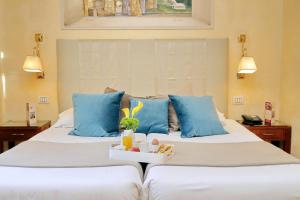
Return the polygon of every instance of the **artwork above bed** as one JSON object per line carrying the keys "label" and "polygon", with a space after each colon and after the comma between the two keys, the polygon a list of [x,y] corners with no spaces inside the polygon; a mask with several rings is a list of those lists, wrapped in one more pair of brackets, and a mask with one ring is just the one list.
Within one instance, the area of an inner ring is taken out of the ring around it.
{"label": "artwork above bed", "polygon": [[196,29],[207,29],[213,27],[213,0],[62,0],[63,24],[63,28],[66,29]]}
{"label": "artwork above bed", "polygon": [[59,110],[62,111],[72,107],[71,95],[76,92],[91,93],[103,93],[105,87],[109,86],[121,90],[123,90],[135,96],[149,96],[173,94],[178,95],[212,95],[220,112],[227,113],[228,59],[228,39],[198,39],[196,40],[57,40],[58,72],[58,84]]}

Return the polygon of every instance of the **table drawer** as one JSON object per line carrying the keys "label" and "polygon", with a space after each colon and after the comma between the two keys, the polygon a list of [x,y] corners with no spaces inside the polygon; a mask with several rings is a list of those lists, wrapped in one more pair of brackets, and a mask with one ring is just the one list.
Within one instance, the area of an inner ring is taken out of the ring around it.
{"label": "table drawer", "polygon": [[36,132],[28,131],[21,131],[23,132],[15,131],[7,131],[3,132],[0,132],[0,140],[7,141],[22,141],[27,140],[34,136],[35,134],[36,136]]}
{"label": "table drawer", "polygon": [[285,139],[285,137],[284,130],[279,129],[277,130],[263,129],[257,130],[255,129],[250,131],[254,132],[258,137],[259,137],[263,139],[264,140],[278,140],[280,141]]}

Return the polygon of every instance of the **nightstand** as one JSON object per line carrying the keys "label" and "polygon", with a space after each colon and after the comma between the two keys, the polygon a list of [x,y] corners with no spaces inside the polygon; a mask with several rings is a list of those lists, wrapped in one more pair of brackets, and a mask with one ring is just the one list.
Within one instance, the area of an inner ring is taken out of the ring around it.
{"label": "nightstand", "polygon": [[3,151],[3,143],[4,141],[13,142],[21,142],[30,139],[30,138],[44,130],[48,129],[51,125],[51,121],[38,121],[36,125],[31,126],[27,125],[27,121],[9,121],[0,125],[0,153],[4,152]]}
{"label": "nightstand", "polygon": [[265,125],[251,126],[242,124],[242,121],[237,121],[240,123],[244,126],[249,130],[265,141],[269,142],[273,144],[282,149],[288,153],[290,153],[291,149],[291,126],[289,126],[278,121],[274,122],[271,126],[267,125]]}

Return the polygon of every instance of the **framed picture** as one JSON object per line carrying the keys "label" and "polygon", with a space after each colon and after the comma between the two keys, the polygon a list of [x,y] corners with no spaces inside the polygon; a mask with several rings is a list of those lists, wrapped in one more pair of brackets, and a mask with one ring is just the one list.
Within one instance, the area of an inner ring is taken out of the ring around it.
{"label": "framed picture", "polygon": [[63,29],[208,29],[213,28],[214,0],[62,0],[62,19]]}

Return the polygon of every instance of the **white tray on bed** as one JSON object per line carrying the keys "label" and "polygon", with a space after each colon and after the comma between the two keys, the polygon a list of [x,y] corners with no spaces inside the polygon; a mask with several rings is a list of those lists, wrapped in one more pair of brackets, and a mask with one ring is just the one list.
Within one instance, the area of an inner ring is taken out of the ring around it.
{"label": "white tray on bed", "polygon": [[162,164],[167,160],[171,158],[174,154],[170,155],[154,153],[142,152],[137,152],[127,151],[116,148],[113,146],[111,146],[109,152],[109,158],[113,160],[133,161],[138,162],[149,163],[158,164]]}

